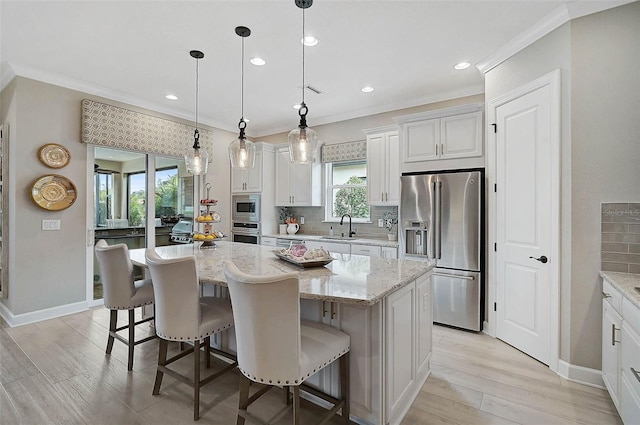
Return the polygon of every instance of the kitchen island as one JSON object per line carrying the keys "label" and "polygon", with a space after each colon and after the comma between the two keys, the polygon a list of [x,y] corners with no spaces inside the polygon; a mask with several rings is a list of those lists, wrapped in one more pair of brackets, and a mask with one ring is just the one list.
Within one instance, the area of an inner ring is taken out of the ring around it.
{"label": "kitchen island", "polygon": [[[351,336],[351,419],[357,423],[378,425],[399,424],[429,375],[432,342],[431,271],[433,265],[429,263],[354,255],[332,254],[333,261],[323,267],[304,269],[279,259],[275,256],[271,247],[220,241],[215,249],[200,249],[198,244],[166,246],[156,248],[159,255],[165,258],[196,255],[201,283],[216,285],[210,290],[219,296],[226,296],[226,280],[220,264],[229,259],[246,273],[260,275],[275,275],[288,272],[297,272],[299,277],[302,318],[324,323],[342,330]],[[308,383],[330,394],[337,395],[339,386],[337,365],[332,365],[312,377]],[[219,348],[233,352],[235,348],[233,332],[229,331],[216,341]],[[144,249],[130,250],[132,262],[145,266]]]}

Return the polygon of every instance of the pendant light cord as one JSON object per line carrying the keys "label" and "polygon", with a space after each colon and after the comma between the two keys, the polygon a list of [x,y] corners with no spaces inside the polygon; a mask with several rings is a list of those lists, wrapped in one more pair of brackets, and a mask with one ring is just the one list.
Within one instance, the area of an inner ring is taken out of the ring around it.
{"label": "pendant light cord", "polygon": [[303,7],[302,12],[302,36],[303,34],[302,41],[302,103],[304,106],[305,100],[305,10]]}
{"label": "pendant light cord", "polygon": [[244,37],[240,37],[242,38],[242,43],[241,64],[241,121],[244,121],[244,67]]}

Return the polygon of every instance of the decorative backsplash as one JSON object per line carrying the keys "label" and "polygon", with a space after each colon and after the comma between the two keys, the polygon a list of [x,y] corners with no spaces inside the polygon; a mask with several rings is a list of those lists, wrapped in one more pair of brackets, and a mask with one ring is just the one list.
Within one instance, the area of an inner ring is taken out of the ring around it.
{"label": "decorative backsplash", "polygon": [[640,203],[602,203],[601,208],[601,270],[606,271],[633,273],[640,273]]}
{"label": "decorative backsplash", "polygon": [[[302,215],[305,219],[305,224],[300,226],[300,231],[302,234],[315,235],[328,235],[332,226],[335,235],[339,235],[344,232],[347,233],[348,225],[348,221],[342,226],[335,222],[323,222],[324,218],[324,207],[288,207],[288,210],[299,220]],[[360,237],[375,237],[386,238],[387,231],[384,227],[380,228],[377,225],[378,219],[381,219],[383,215],[386,211],[393,210],[397,212],[397,207],[386,207],[370,206],[370,219],[372,223],[353,223],[352,226]]]}

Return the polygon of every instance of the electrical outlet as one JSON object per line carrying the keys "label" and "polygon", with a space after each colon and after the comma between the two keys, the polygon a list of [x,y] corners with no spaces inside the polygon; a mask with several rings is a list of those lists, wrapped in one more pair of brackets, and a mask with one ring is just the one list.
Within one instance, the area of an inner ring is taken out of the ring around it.
{"label": "electrical outlet", "polygon": [[303,225],[304,225],[305,221],[304,217],[302,215],[300,218],[300,224]]}
{"label": "electrical outlet", "polygon": [[47,220],[43,219],[42,222],[42,230],[60,230],[60,220]]}
{"label": "electrical outlet", "polygon": [[383,219],[378,219],[378,227],[382,228],[383,227],[384,227]]}

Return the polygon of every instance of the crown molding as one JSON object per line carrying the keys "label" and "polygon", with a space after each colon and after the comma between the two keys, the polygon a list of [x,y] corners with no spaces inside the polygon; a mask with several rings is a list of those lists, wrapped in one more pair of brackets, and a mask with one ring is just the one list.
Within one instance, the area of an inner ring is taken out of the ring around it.
{"label": "crown molding", "polygon": [[525,48],[548,34],[562,25],[574,19],[589,15],[637,1],[638,0],[619,0],[617,1],[596,1],[568,2],[562,5],[520,34],[493,54],[480,61],[476,66],[483,74],[487,72]]}
{"label": "crown molding", "polygon": [[516,37],[493,54],[479,62],[476,67],[484,74],[525,48],[538,40],[565,23],[571,20],[568,8],[564,5],[562,5]]}
{"label": "crown molding", "polygon": [[[397,113],[401,110],[454,99],[475,95],[484,94],[484,83],[467,87],[460,89],[444,92],[433,95],[423,96],[397,102],[390,103],[369,108],[364,108],[350,111],[342,114],[338,114],[319,117],[314,117],[312,127],[334,123],[351,119],[361,118],[372,115],[387,113]],[[257,131],[258,135],[253,137],[264,137],[291,131],[292,127],[274,127],[274,128]],[[296,123],[293,119],[291,123]]]}
{"label": "crown molding", "polygon": [[[180,110],[168,107],[160,103],[151,102],[130,95],[122,92],[112,90],[82,81],[69,78],[59,75],[45,72],[41,70],[9,63],[4,63],[2,69],[2,73],[0,77],[3,84],[2,88],[17,76],[30,79],[96,96],[149,110],[190,121],[193,121],[193,115]],[[200,123],[223,130],[231,132],[236,132],[237,128],[229,128],[225,125],[207,116],[198,118]],[[5,83],[5,72],[8,79]]]}

